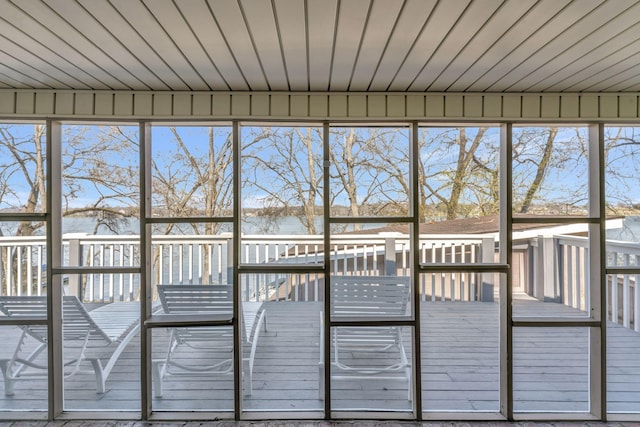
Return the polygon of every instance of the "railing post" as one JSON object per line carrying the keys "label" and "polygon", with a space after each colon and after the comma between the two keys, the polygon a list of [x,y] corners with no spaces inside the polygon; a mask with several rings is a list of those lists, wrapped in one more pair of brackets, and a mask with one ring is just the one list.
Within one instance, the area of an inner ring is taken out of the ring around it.
{"label": "railing post", "polygon": [[[493,273],[481,273],[481,279],[480,300],[484,302],[494,302],[494,277]],[[482,238],[480,258],[481,263],[495,263],[495,242],[494,237],[486,237]]]}
{"label": "railing post", "polygon": [[[80,235],[69,236],[69,255],[68,266],[82,266],[82,253],[80,241]],[[68,295],[77,296],[80,301],[83,301],[81,281],[81,275],[77,274],[70,274],[68,278]]]}
{"label": "railing post", "polygon": [[227,273],[226,280],[227,284],[233,284],[233,267],[234,261],[233,238],[231,234],[232,233],[228,233],[227,239],[227,258],[226,267]]}
{"label": "railing post", "polygon": [[558,297],[556,290],[556,281],[555,254],[554,252],[555,246],[553,237],[548,237],[540,236],[538,239],[538,249],[539,253],[538,260],[538,278],[535,291],[534,296],[541,301],[551,300],[552,301],[556,301]]}
{"label": "railing post", "polygon": [[393,276],[397,275],[396,250],[396,237],[385,237],[385,253],[384,258],[385,262],[384,267],[384,274],[388,276]]}

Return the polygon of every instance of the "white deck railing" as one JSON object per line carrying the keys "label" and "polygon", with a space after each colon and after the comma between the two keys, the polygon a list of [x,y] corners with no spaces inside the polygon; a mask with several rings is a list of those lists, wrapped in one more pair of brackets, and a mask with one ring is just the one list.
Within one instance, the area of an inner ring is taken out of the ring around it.
{"label": "white deck railing", "polygon": [[[519,268],[526,269],[524,291],[541,300],[557,302],[584,311],[589,307],[588,238],[571,236],[529,238],[525,245],[526,260]],[[206,236],[181,236],[159,235],[153,237],[152,284],[229,283],[233,266],[231,237],[226,235]],[[360,234],[333,236],[330,250],[331,274],[361,275],[410,274],[412,258],[409,249],[409,239],[407,235]],[[44,237],[0,237],[0,295],[42,295],[46,293],[46,242]],[[324,242],[320,236],[243,236],[241,243],[241,265],[318,265],[324,261]],[[139,236],[107,236],[74,234],[63,236],[63,257],[65,265],[95,267],[138,266],[140,262]],[[319,273],[259,273],[247,272],[240,275],[240,287],[245,300],[268,300],[317,301],[322,299],[323,279]],[[472,264],[493,261],[495,250],[493,237],[472,235],[447,236],[439,235],[420,236],[419,249],[421,264],[440,263]],[[425,273],[420,276],[420,297],[422,301],[471,301],[492,299],[493,285],[491,275],[471,273]],[[139,275],[135,273],[94,273],[85,275],[71,274],[64,277],[66,292],[78,294],[85,301],[137,300],[139,290]],[[608,275],[607,303],[609,320],[640,332],[640,292],[636,291],[640,275]],[[607,241],[608,266],[640,266],[640,244],[614,241]]]}
{"label": "white deck railing", "polygon": [[[540,237],[529,239],[525,242],[519,242],[527,265],[525,277],[521,286],[526,293],[542,301],[561,303],[587,313],[590,306],[589,242],[587,237],[561,235],[559,236]],[[632,274],[612,274],[607,276],[606,311],[607,320],[640,332],[640,291],[636,285],[640,282],[640,275]],[[636,243],[608,240],[606,244],[607,267],[640,267],[640,244]]]}

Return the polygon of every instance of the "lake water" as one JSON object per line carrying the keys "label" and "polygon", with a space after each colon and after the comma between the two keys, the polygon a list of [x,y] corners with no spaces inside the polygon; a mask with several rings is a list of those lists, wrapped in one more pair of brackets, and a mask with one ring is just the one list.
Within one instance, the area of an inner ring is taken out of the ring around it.
{"label": "lake water", "polygon": [[[296,217],[288,216],[281,219],[271,225],[269,231],[265,233],[265,225],[260,218],[252,217],[245,220],[242,225],[242,234],[270,234],[296,235],[305,234],[302,225]],[[610,229],[606,232],[607,239],[634,242],[640,242],[640,216],[629,216],[624,218],[622,228]],[[81,233],[94,234],[96,219],[89,217],[64,217],[63,222],[63,233]],[[123,219],[118,221],[117,230],[110,230],[102,225],[96,234],[107,235],[119,234],[124,235],[136,235],[139,231],[138,221],[134,219]],[[0,229],[3,236],[10,236],[14,234],[18,223],[12,222],[0,223]],[[180,231],[175,234],[194,234],[191,225],[180,227]],[[364,224],[365,228],[376,228],[386,225],[382,222],[378,224]],[[220,232],[232,232],[231,224],[225,224]],[[318,230],[322,230],[322,218],[318,217],[316,224]],[[36,234],[44,235],[44,228]]]}

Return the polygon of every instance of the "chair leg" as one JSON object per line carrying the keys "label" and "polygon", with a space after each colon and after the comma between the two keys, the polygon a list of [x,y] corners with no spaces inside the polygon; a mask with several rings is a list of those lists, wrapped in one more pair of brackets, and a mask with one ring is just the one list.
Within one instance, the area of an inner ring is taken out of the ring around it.
{"label": "chair leg", "polygon": [[95,358],[95,359],[91,358],[93,359],[89,359],[93,367],[96,379],[96,390],[98,394],[104,394],[106,390],[106,379],[104,374],[104,370],[101,363],[99,359]]}
{"label": "chair leg", "polygon": [[242,384],[244,392],[244,396],[252,396],[252,368],[250,359],[244,358],[243,361],[242,380]]}
{"label": "chair leg", "polygon": [[10,366],[10,360],[5,359],[0,361],[0,369],[2,373],[4,381],[5,387],[5,396],[14,396],[14,388],[15,380],[13,377]]}
{"label": "chair leg", "polygon": [[318,366],[319,370],[319,400],[324,400],[325,391],[325,387],[324,376],[325,366],[323,362],[319,362]]}
{"label": "chair leg", "polygon": [[163,398],[163,369],[166,365],[165,360],[156,360],[152,362],[152,374],[154,394],[155,398]]}

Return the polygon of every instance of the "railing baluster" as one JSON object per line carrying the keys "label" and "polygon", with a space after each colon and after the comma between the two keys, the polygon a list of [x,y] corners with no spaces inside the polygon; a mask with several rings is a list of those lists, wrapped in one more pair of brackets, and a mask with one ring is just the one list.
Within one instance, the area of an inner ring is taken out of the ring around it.
{"label": "railing baluster", "polygon": [[[432,273],[431,276],[431,289],[431,301],[436,301],[437,296],[436,293],[436,286],[437,288],[436,279],[436,273]],[[437,258],[435,243],[431,242],[431,263],[435,263]]]}
{"label": "railing baluster", "polygon": [[197,247],[197,277],[201,284],[202,283],[203,283],[204,274],[203,265],[204,253],[202,244],[198,244]]}
{"label": "railing baluster", "polygon": [[577,307],[576,301],[577,299],[575,295],[574,268],[574,255],[576,247],[572,245],[562,245],[566,247],[567,257],[566,256],[567,270],[567,297],[568,305],[572,307]]}
{"label": "railing baluster", "polygon": [[43,269],[42,267],[43,263],[43,248],[40,244],[37,247],[37,260],[38,258],[37,273],[38,277],[37,278],[37,295],[40,296],[42,295],[43,285],[42,281]]}
{"label": "railing baluster", "polygon": [[[446,277],[445,273],[441,273],[441,299],[442,301],[446,301],[446,293],[445,289],[446,285]],[[441,262],[444,263],[446,262],[445,245],[443,242],[440,247],[441,258]]]}
{"label": "railing baluster", "polygon": [[[115,278],[113,273],[112,273],[108,275],[109,279],[109,296],[110,302],[114,302],[115,284]],[[108,246],[109,254],[109,266],[113,266],[115,261],[114,246],[115,245],[110,245]]]}
{"label": "railing baluster", "polygon": [[10,259],[8,255],[10,247],[4,247],[0,246],[0,286],[4,286],[4,292],[0,292],[2,294],[7,296],[11,295],[10,283],[3,267],[6,268],[9,263],[8,260]]}
{"label": "railing baluster", "polygon": [[[89,274],[87,279],[88,283],[88,301],[94,301],[95,290],[94,289],[94,274]],[[95,264],[94,260],[94,256],[95,250],[93,244],[89,244],[87,251],[87,263],[90,267]]]}
{"label": "railing baluster", "polygon": [[165,283],[164,274],[164,244],[159,242],[157,245],[158,257],[158,276],[156,280],[157,284],[167,283],[168,284],[174,284],[173,277],[173,244],[168,245],[169,271],[169,276],[167,281]]}
{"label": "railing baluster", "polygon": [[[631,302],[630,295],[630,274],[625,274],[623,278],[623,327],[630,328],[631,323],[630,314],[631,316],[630,307]],[[628,253],[625,253],[623,257],[623,265],[626,267],[630,265],[630,257]]]}
{"label": "railing baluster", "polygon": [[27,289],[27,295],[30,296],[32,295],[33,287],[33,277],[32,254],[32,247],[28,247],[28,250],[25,246],[27,258],[26,264],[27,266],[27,275],[26,279]]}
{"label": "railing baluster", "polygon": [[185,283],[184,282],[184,265],[183,261],[184,255],[184,245],[179,243],[178,248],[178,282],[181,284]]}
{"label": "railing baluster", "polygon": [[16,271],[17,271],[16,276],[16,284],[18,291],[18,296],[21,296],[23,292],[22,291],[22,261],[21,263],[22,255],[22,248],[21,246],[17,246],[16,251],[16,264],[17,262]]}
{"label": "railing baluster", "polygon": [[407,277],[408,273],[408,261],[407,256],[409,252],[409,249],[407,248],[408,244],[406,242],[402,242],[402,248],[401,252],[402,258],[402,275]]}
{"label": "railing baluster", "polygon": [[[99,301],[102,302],[104,301],[104,289],[105,283],[103,274],[99,274]],[[99,254],[100,252],[99,258],[100,266],[104,266],[105,264],[105,257],[104,244],[100,244],[102,245],[99,245]]]}
{"label": "railing baluster", "polygon": [[[450,273],[449,276],[449,280],[451,296],[451,300],[453,303],[456,299],[456,286],[455,273]],[[452,263],[455,263],[456,257],[456,253],[455,243],[451,243],[450,248],[450,259]]]}
{"label": "railing baluster", "polygon": [[217,256],[216,254],[218,273],[218,283],[221,284],[223,283],[222,255],[223,245],[219,242],[216,246]]}
{"label": "railing baluster", "polygon": [[619,323],[618,318],[618,282],[617,273],[612,275],[611,298],[610,304],[611,308],[611,320],[615,323]]}
{"label": "railing baluster", "polygon": [[188,244],[187,247],[188,263],[187,267],[188,277],[188,282],[189,284],[193,284],[193,279],[194,275],[193,274],[195,266],[194,267],[193,256],[193,244]]}
{"label": "railing baluster", "polygon": [[213,282],[213,265],[214,255],[213,244],[208,244],[207,247],[208,264],[207,279],[208,283],[212,284]]}
{"label": "railing baluster", "polygon": [[[133,273],[129,273],[129,287],[128,285],[129,293],[128,300],[133,302],[134,298],[134,275]],[[128,258],[129,262],[129,266],[133,266],[135,265],[135,261],[134,257],[135,253],[133,244],[129,244],[129,256]]]}

